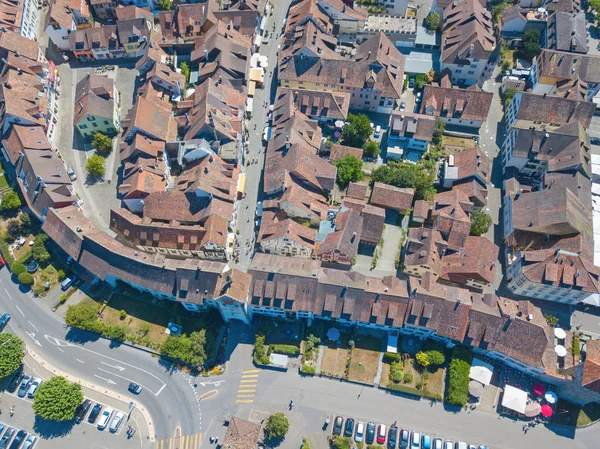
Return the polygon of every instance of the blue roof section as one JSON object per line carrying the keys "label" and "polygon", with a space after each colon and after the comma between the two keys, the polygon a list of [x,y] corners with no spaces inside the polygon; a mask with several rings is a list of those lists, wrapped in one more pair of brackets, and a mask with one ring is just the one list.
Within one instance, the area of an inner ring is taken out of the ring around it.
{"label": "blue roof section", "polygon": [[319,226],[319,230],[316,237],[316,241],[323,242],[329,234],[335,231],[335,223],[330,220],[322,220]]}

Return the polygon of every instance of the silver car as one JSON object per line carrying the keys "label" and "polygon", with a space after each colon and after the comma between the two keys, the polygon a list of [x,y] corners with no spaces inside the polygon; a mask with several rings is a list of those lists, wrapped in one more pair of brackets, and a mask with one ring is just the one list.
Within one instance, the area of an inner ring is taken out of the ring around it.
{"label": "silver car", "polygon": [[359,421],[356,427],[355,437],[354,438],[357,443],[359,443],[363,441],[364,437],[364,423]]}
{"label": "silver car", "polygon": [[30,399],[34,398],[35,393],[42,382],[42,379],[38,377],[35,377],[29,387],[27,394],[27,395]]}
{"label": "silver car", "polygon": [[34,435],[32,435],[30,434],[25,441],[22,446],[21,449],[31,449],[34,445],[36,441],[37,437]]}

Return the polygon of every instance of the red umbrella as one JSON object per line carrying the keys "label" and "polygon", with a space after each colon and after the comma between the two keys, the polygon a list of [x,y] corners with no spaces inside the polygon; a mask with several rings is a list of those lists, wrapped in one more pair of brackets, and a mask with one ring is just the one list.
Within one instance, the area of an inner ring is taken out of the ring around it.
{"label": "red umbrella", "polygon": [[553,411],[552,407],[547,404],[546,404],[541,407],[541,413],[544,417],[548,417],[552,416],[553,412]]}
{"label": "red umbrella", "polygon": [[544,386],[540,383],[536,383],[535,385],[534,383],[534,392],[538,395],[540,395],[544,394],[545,388],[544,390]]}

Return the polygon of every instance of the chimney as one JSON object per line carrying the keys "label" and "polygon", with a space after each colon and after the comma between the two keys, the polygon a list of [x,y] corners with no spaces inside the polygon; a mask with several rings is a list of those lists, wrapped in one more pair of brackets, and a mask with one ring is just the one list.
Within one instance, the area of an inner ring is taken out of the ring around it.
{"label": "chimney", "polygon": [[208,167],[204,167],[204,172],[206,175],[209,171]]}
{"label": "chimney", "polygon": [[354,243],[355,240],[357,235],[357,232],[353,232],[351,239],[351,243]]}
{"label": "chimney", "polygon": [[209,54],[208,50],[205,49],[204,52],[204,57],[207,62],[209,59]]}

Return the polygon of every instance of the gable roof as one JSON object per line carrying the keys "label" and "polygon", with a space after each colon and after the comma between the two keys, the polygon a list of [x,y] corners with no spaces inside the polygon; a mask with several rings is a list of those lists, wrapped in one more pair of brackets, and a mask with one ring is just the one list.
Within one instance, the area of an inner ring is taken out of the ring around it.
{"label": "gable roof", "polygon": [[421,109],[421,114],[433,115],[437,117],[460,118],[466,121],[486,121],[493,98],[492,93],[482,91],[476,84],[466,89],[462,89],[454,87],[444,87],[429,85],[425,85],[423,93],[423,99]]}
{"label": "gable roof", "polygon": [[392,209],[401,211],[411,209],[415,191],[413,188],[398,188],[384,183],[376,182],[373,186],[370,199],[370,204],[387,209]]}

